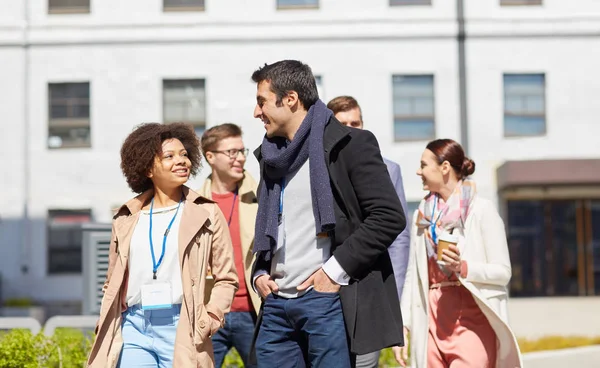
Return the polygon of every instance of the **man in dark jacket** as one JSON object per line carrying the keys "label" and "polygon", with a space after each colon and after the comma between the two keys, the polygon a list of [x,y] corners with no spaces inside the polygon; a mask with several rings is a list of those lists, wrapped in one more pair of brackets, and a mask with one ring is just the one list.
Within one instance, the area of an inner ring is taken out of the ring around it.
{"label": "man in dark jacket", "polygon": [[402,321],[394,276],[387,248],[405,227],[405,217],[379,150],[376,139],[370,132],[347,128],[339,123],[318,97],[315,81],[310,68],[299,61],[285,60],[259,68],[251,77],[257,84],[257,103],[253,116],[262,120],[266,133],[263,143],[256,153],[261,170],[254,250],[257,254],[253,275],[254,287],[264,300],[257,327],[256,356],[259,367],[351,367],[356,354],[364,354],[390,346],[403,344]]}

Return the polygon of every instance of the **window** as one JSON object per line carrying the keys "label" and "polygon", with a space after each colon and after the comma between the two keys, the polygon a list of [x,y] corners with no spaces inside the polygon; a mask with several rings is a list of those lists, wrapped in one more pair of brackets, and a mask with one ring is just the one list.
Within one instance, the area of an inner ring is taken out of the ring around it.
{"label": "window", "polygon": [[512,267],[512,275],[510,284],[511,296],[561,296],[600,295],[600,201],[595,199],[569,200],[507,200],[508,216],[508,244]]}
{"label": "window", "polygon": [[90,13],[90,0],[48,0],[48,14],[83,13]]}
{"label": "window", "polygon": [[49,84],[49,115],[48,148],[70,148],[91,147],[90,116],[90,84],[86,82],[84,83],[53,83]]}
{"label": "window", "polygon": [[434,95],[434,88],[433,83],[434,79],[432,75],[422,75],[400,76],[397,75],[393,77],[393,101],[394,123],[394,137],[396,141],[427,140],[435,139]]}
{"label": "window", "polygon": [[508,137],[521,136],[533,136],[544,135],[546,131],[545,100],[545,78],[544,74],[504,74],[504,135]]}
{"label": "window", "polygon": [[204,79],[191,79],[187,80],[163,80],[163,114],[165,123],[180,122],[184,122],[193,125],[195,130],[198,135],[202,135],[206,126],[206,110],[205,83]]}
{"label": "window", "polygon": [[508,6],[523,5],[527,6],[532,5],[542,5],[542,0],[500,0],[500,5],[503,6]]}
{"label": "window", "polygon": [[319,75],[315,75],[315,80],[318,93],[319,97],[322,101],[326,101],[323,86],[322,76]]}
{"label": "window", "polygon": [[390,6],[395,6],[414,5],[431,5],[431,0],[390,0]]}
{"label": "window", "polygon": [[408,228],[411,226],[414,219],[413,216],[415,212],[419,207],[421,201],[419,200],[417,201],[407,201],[407,211],[406,215],[407,227]]}
{"label": "window", "polygon": [[82,235],[81,224],[91,222],[91,210],[48,210],[48,274],[81,273],[82,269]]}
{"label": "window", "polygon": [[277,8],[280,9],[285,9],[306,8],[318,8],[319,6],[319,0],[277,0]]}
{"label": "window", "polygon": [[163,11],[204,11],[205,1],[203,0],[163,0]]}

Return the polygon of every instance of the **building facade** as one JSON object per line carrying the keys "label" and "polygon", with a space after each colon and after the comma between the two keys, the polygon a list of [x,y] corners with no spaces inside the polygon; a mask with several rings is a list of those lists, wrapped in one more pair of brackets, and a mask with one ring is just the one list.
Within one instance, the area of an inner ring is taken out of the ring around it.
{"label": "building facade", "polygon": [[[415,172],[427,141],[437,138],[452,138],[462,142],[475,162],[479,194],[496,201],[506,222],[513,263],[512,295],[521,296],[599,295],[600,287],[600,149],[596,142],[600,129],[594,122],[600,113],[600,85],[595,65],[600,65],[600,3],[590,0],[371,0],[367,3],[359,0],[26,0],[19,2],[0,0],[0,131],[0,152],[5,159],[0,196],[0,267],[2,278],[1,298],[27,297],[44,304],[81,303],[83,288],[81,273],[81,222],[110,222],[112,210],[132,196],[119,170],[119,146],[135,125],[144,122],[188,120],[201,133],[207,126],[234,121],[243,127],[247,148],[258,147],[264,133],[262,124],[252,117],[256,89],[249,76],[259,66],[282,59],[298,59],[311,65],[324,101],[343,94],[354,96],[362,106],[365,126],[377,136],[384,156],[401,164],[408,199],[413,210],[424,193]],[[249,172],[258,175],[256,159],[248,159]],[[198,187],[207,172],[206,168],[189,186]]]}

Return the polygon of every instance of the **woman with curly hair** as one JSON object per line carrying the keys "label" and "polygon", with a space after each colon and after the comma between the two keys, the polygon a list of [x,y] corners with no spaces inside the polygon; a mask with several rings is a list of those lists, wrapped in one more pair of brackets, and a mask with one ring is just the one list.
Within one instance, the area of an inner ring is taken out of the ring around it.
{"label": "woman with curly hair", "polygon": [[[154,367],[158,368],[213,367],[214,362],[211,337],[223,324],[225,314],[229,311],[238,283],[230,237],[226,221],[217,205],[194,192],[184,185],[200,168],[201,156],[198,139],[190,125],[181,123],[167,124],[152,123],[139,126],[126,139],[121,149],[121,169],[132,191],[139,194],[121,207],[114,216],[108,268],[98,324],[96,330],[97,335],[88,360],[88,367]],[[205,279],[209,268],[214,279],[214,286],[206,305],[204,298]]]}
{"label": "woman with curly hair", "polygon": [[[491,201],[477,195],[475,182],[468,177],[475,172],[475,163],[466,156],[461,145],[450,139],[439,139],[429,143],[421,156],[420,166],[417,172],[423,182],[423,189],[429,192],[421,202],[413,217],[409,262],[402,296],[401,305],[406,336],[410,331],[411,360],[413,368],[508,368],[523,367],[516,339],[508,324],[507,307],[507,285],[511,276],[511,267],[503,222]],[[396,357],[401,366],[406,366],[407,348],[393,347]]]}

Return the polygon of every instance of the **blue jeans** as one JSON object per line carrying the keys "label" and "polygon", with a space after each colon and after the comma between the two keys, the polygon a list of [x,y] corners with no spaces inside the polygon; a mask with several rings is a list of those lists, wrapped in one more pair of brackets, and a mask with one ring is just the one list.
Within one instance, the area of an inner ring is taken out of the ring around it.
{"label": "blue jeans", "polygon": [[340,299],[338,293],[323,293],[311,290],[301,297],[289,299],[271,294],[267,296],[263,306],[263,316],[256,343],[256,355],[259,368],[303,368],[307,366],[313,367],[344,368],[350,367],[350,357]]}
{"label": "blue jeans", "polygon": [[178,304],[169,309],[164,309],[145,311],[139,306],[134,306],[130,307],[123,314],[122,326],[123,346],[120,357],[118,367],[125,368],[149,367],[156,368],[171,368],[173,363],[174,345],[181,304]]}
{"label": "blue jeans", "polygon": [[237,350],[246,368],[255,368],[256,366],[248,364],[248,357],[253,337],[256,319],[253,312],[230,312],[225,317],[225,324],[212,338],[215,363],[215,368],[221,368],[227,352],[233,347]]}

